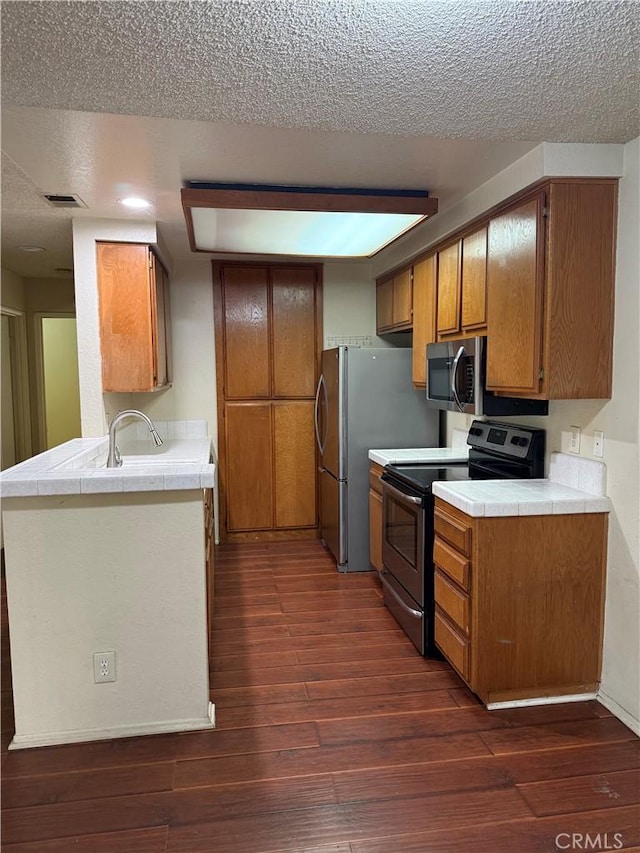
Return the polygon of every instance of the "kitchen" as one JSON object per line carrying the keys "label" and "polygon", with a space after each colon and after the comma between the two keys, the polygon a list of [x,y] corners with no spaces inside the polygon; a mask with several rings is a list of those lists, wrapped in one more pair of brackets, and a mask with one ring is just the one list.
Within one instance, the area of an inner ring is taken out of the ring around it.
{"label": "kitchen", "polygon": [[[401,246],[391,246],[369,265],[350,262],[326,262],[323,269],[325,346],[333,339],[375,335],[375,305],[374,280],[473,217],[544,175],[565,174],[569,157],[573,174],[623,176],[620,187],[614,368],[614,392],[612,401],[556,402],[544,423],[549,449],[566,450],[568,428],[575,423],[583,426],[582,442],[588,442],[594,428],[605,431],[608,492],[614,507],[611,522],[603,687],[621,708],[633,709],[637,700],[637,659],[634,654],[637,619],[634,580],[634,547],[637,552],[637,464],[638,442],[637,413],[637,260],[634,255],[637,232],[637,142],[622,146],[574,146],[549,143],[536,147],[455,207],[433,219],[428,237],[408,236]],[[87,435],[105,434],[105,416],[127,407],[142,408],[155,420],[201,417],[209,422],[210,436],[215,439],[216,412],[211,279],[208,259],[181,259],[171,272],[174,363],[174,388],[153,400],[107,395],[103,404],[96,361],[98,357],[92,307],[94,292],[90,284],[95,274],[92,240],[99,239],[157,241],[153,223],[85,222],[79,217],[75,223],[76,312],[78,317],[83,417],[83,429]],[[469,418],[462,416],[447,417],[448,443],[454,428],[467,429]]]}

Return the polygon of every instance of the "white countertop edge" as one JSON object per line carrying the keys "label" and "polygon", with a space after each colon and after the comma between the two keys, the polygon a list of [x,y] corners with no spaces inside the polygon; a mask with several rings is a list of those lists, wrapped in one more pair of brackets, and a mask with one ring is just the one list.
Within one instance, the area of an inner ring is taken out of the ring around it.
{"label": "white countertop edge", "polygon": [[[57,447],[24,461],[0,474],[0,495],[3,499],[60,495],[122,493],[149,491],[197,490],[215,487],[216,464],[208,461],[213,457],[213,446],[208,437],[178,439],[172,438],[167,441],[166,461],[158,462],[159,453],[149,453],[153,459],[149,465],[140,464],[116,468],[95,467],[95,460],[106,454],[107,436],[88,439],[73,439]],[[192,457],[199,460],[186,462],[180,460]],[[148,445],[141,443],[143,451]]]}
{"label": "white countertop edge", "polygon": [[429,448],[372,449],[368,451],[368,459],[382,466],[390,464],[427,464],[445,462],[468,462],[469,447],[444,448],[440,447],[431,447]]}
{"label": "white countertop edge", "polygon": [[[454,483],[434,483],[432,488],[435,496],[444,500],[471,517],[485,517],[572,514],[605,513],[611,511],[611,502],[607,496],[598,496],[557,484],[547,480],[536,480],[539,488],[531,490],[532,481],[522,480],[511,481],[469,481]],[[479,486],[490,488],[493,483],[500,483],[505,493],[504,498],[495,491],[485,498],[475,497],[468,492]],[[526,494],[527,487],[531,489],[530,494]],[[524,494],[520,487],[524,487]]]}

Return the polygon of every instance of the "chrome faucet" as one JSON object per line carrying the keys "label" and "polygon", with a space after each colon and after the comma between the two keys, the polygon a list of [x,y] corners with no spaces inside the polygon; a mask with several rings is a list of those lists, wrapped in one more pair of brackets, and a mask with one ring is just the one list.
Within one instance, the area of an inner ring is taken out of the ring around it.
{"label": "chrome faucet", "polygon": [[163,441],[149,417],[143,413],[137,410],[123,410],[114,417],[109,426],[109,446],[106,467],[110,468],[122,466],[122,459],[118,448],[115,442],[116,434],[116,429],[119,423],[126,418],[135,417],[144,421],[148,427],[155,446],[161,446]]}

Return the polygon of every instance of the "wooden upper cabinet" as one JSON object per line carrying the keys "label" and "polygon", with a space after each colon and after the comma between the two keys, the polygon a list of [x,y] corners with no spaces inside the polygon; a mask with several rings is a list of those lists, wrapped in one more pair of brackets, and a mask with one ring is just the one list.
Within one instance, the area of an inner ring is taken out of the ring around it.
{"label": "wooden upper cabinet", "polygon": [[488,314],[490,334],[487,347],[487,364],[486,383],[491,390],[526,394],[539,392],[541,380],[541,326],[543,287],[543,263],[544,227],[543,223],[544,193],[538,193],[535,197],[512,208],[491,220],[489,225],[487,266],[489,287]]}
{"label": "wooden upper cabinet", "polygon": [[415,264],[413,268],[413,337],[412,348],[412,379],[414,386],[424,388],[426,384],[426,345],[436,341],[436,285],[437,259],[435,254]]}
{"label": "wooden upper cabinet", "polygon": [[393,324],[394,328],[405,327],[411,326],[412,320],[412,269],[408,268],[395,275],[393,279]]}
{"label": "wooden upper cabinet", "polygon": [[381,334],[404,330],[410,330],[412,325],[413,309],[412,281],[413,279],[412,268],[410,267],[397,273],[393,277],[377,282],[376,291],[376,320],[377,333]]}
{"label": "wooden upper cabinet", "polygon": [[312,269],[275,267],[272,272],[272,329],[273,351],[273,396],[289,398],[315,396],[316,311],[315,296],[315,273]]}
{"label": "wooden upper cabinet", "polygon": [[377,283],[376,290],[376,323],[378,335],[384,331],[390,330],[393,325],[393,278]]}
{"label": "wooden upper cabinet", "polygon": [[263,267],[223,267],[223,328],[225,351],[224,369],[225,379],[225,392],[227,399],[270,398],[270,343],[268,323],[268,311],[269,301],[267,268]]}
{"label": "wooden upper cabinet", "polygon": [[438,256],[437,291],[438,295],[437,310],[437,335],[439,340],[445,340],[452,337],[465,337],[486,333],[487,326],[486,307],[486,275],[487,229],[483,227],[439,251]]}
{"label": "wooden upper cabinet", "polygon": [[96,249],[103,392],[134,392],[153,391],[166,386],[170,381],[168,359],[167,332],[168,324],[168,277],[162,265],[149,246],[143,244],[97,242]]}
{"label": "wooden upper cabinet", "polygon": [[462,245],[461,308],[461,329],[463,333],[484,334],[487,328],[486,297],[487,227],[483,228],[463,238]]}
{"label": "wooden upper cabinet", "polygon": [[449,336],[459,335],[460,329],[461,260],[461,241],[459,240],[438,252],[437,291],[437,333],[439,339]]}
{"label": "wooden upper cabinet", "polygon": [[489,222],[487,265],[488,334],[487,355],[487,385],[489,389],[510,395],[546,399],[611,398],[617,181],[608,179],[576,179],[552,179],[543,189],[508,208]]}

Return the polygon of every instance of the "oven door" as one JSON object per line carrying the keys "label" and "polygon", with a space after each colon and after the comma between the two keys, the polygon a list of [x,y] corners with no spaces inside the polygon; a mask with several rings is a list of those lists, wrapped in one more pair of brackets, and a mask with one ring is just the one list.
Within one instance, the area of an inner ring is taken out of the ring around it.
{"label": "oven door", "polygon": [[422,610],[424,607],[424,558],[424,542],[425,512],[422,498],[406,492],[383,480],[383,538],[382,551],[383,565],[412,597]]}

